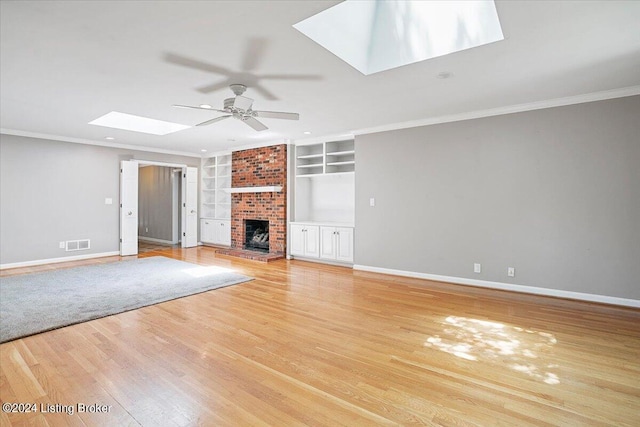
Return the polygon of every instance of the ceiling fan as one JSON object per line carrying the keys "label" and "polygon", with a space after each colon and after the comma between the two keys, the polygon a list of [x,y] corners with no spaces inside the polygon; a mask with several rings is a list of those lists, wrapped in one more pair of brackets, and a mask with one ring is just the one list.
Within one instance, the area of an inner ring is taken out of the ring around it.
{"label": "ceiling fan", "polygon": [[212,111],[228,114],[195,125],[200,126],[209,125],[231,117],[238,119],[257,131],[263,131],[269,128],[255,118],[255,117],[294,120],[299,120],[299,114],[287,112],[262,111],[252,110],[253,99],[241,95],[246,91],[247,87],[241,84],[231,84],[230,88],[236,96],[224,100],[224,106],[222,110],[206,107],[201,107],[182,105],[173,105],[174,107]]}

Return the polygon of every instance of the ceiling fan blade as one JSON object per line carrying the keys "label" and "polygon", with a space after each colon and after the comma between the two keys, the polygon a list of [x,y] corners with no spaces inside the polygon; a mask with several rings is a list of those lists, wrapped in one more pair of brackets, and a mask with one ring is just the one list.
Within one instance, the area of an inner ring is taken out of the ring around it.
{"label": "ceiling fan blade", "polygon": [[228,113],[228,111],[215,109],[211,108],[198,107],[194,106],[180,105],[174,104],[173,107],[188,109],[193,109],[218,112],[224,113]]}
{"label": "ceiling fan blade", "polygon": [[278,100],[278,99],[273,93],[268,90],[263,86],[256,82],[253,87],[254,90],[258,92],[263,95],[265,99],[270,100]]}
{"label": "ceiling fan blade", "polygon": [[258,68],[258,66],[262,60],[268,43],[267,39],[263,37],[253,37],[247,41],[242,63],[242,71],[252,71]]}
{"label": "ceiling fan blade", "polygon": [[299,120],[299,114],[297,113],[284,112],[262,111],[253,111],[256,117],[267,118],[281,119],[294,120]]}
{"label": "ceiling fan blade", "polygon": [[205,86],[199,87],[196,90],[199,92],[207,94],[213,92],[223,89],[225,89],[229,87],[229,83],[230,79],[225,80],[217,83],[211,84]]}
{"label": "ceiling fan blade", "polygon": [[225,119],[226,119],[233,116],[230,115],[226,115],[228,116],[223,116],[212,119],[198,124],[195,126],[203,126],[212,124]]}
{"label": "ceiling fan blade", "polygon": [[232,71],[224,67],[212,64],[182,56],[177,54],[171,53],[165,53],[164,58],[165,61],[174,64],[207,72],[212,73],[228,76],[233,74]]}
{"label": "ceiling fan blade", "polygon": [[242,121],[257,131],[263,131],[267,129],[268,129],[268,127],[264,125],[264,124],[252,117],[246,117],[248,118],[243,118]]}
{"label": "ceiling fan blade", "polygon": [[250,109],[253,103],[253,99],[239,95],[235,97],[234,104],[233,106],[238,109],[246,111]]}

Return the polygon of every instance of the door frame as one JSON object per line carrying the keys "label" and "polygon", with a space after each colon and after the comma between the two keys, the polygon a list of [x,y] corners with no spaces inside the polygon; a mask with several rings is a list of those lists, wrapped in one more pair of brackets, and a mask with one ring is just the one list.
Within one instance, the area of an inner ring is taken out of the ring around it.
{"label": "door frame", "polygon": [[[139,165],[157,166],[162,167],[181,168],[183,177],[185,173],[186,175],[187,167],[190,167],[185,164],[177,163],[171,163],[155,161],[135,159],[131,159],[127,160],[122,160],[136,163]],[[185,213],[184,210],[184,204],[186,200],[186,195],[182,191],[178,201],[178,209],[182,209],[182,217],[184,218]],[[185,238],[180,238],[182,243],[182,247],[185,247]],[[122,227],[122,215],[119,216],[120,228]],[[120,247],[121,256],[122,254],[122,247]],[[120,200],[120,205],[122,204],[122,200]],[[172,210],[176,208],[173,206]],[[196,197],[200,197],[197,194]],[[137,232],[137,226],[136,229]]]}

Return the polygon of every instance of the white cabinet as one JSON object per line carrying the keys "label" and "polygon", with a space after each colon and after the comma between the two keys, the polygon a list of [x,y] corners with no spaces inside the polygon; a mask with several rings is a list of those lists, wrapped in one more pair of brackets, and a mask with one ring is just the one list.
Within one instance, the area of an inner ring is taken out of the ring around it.
{"label": "white cabinet", "polygon": [[230,220],[213,220],[213,239],[212,243],[221,245],[230,246],[231,244],[231,239]]}
{"label": "white cabinet", "polygon": [[319,258],[319,226],[303,224],[291,224],[290,229],[291,235],[290,237],[291,247],[290,251],[291,255],[315,258]]}
{"label": "white cabinet", "polygon": [[354,231],[352,227],[343,227],[321,226],[320,229],[320,258],[325,259],[343,262],[353,262],[353,253]]}
{"label": "white cabinet", "polygon": [[200,239],[203,242],[207,242],[212,243],[214,239],[214,229],[213,220],[207,219],[201,219],[200,230],[201,234]]}
{"label": "white cabinet", "polygon": [[208,243],[220,245],[230,246],[231,242],[230,220],[201,219],[201,241],[204,243]]}
{"label": "white cabinet", "polygon": [[346,263],[352,263],[354,255],[354,228],[351,226],[338,226],[325,224],[311,223],[290,223],[290,254],[293,256],[298,256],[310,258],[318,258],[322,260]]}

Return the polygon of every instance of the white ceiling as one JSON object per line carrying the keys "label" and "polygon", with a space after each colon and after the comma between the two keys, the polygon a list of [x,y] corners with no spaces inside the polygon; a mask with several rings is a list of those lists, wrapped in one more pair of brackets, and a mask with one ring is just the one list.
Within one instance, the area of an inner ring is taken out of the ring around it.
{"label": "white ceiling", "polygon": [[[615,93],[638,93],[640,82],[640,1],[496,1],[505,37],[503,41],[368,76],[363,75],[294,29],[292,25],[334,4],[328,1],[1,1],[0,126],[5,133],[55,136],[67,140],[138,146],[200,155],[201,148],[212,152],[260,143],[305,140],[304,131],[313,131],[312,138],[359,133],[404,122],[418,123],[448,116],[626,88]],[[242,83],[249,87],[244,95],[254,99],[254,109],[300,112],[301,121],[262,119],[270,129],[260,133],[233,119],[164,136],[157,136],[87,125],[112,110],[191,126],[216,116],[212,112],[172,108],[172,104],[210,104],[220,109],[224,98],[232,96],[228,83]],[[442,72],[453,73],[449,79],[436,78]]]}

